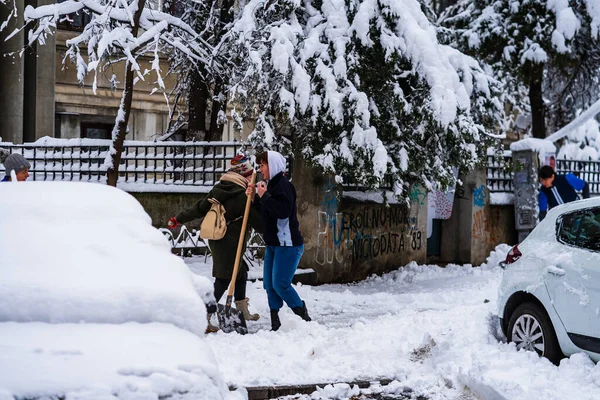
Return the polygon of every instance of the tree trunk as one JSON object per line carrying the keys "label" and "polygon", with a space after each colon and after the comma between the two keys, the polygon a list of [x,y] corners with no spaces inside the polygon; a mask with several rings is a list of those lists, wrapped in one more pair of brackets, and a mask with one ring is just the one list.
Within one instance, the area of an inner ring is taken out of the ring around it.
{"label": "tree trunk", "polygon": [[[120,107],[113,130],[113,143],[111,147],[112,159],[112,165],[107,171],[107,184],[116,187],[118,179],[119,167],[129,119],[131,112],[131,107],[133,95],[134,79],[134,71],[129,61],[126,61],[126,72],[122,99]],[[137,38],[139,27],[139,23],[141,15],[144,9],[145,0],[138,0],[138,7],[133,16],[132,35]],[[117,133],[116,137],[114,134],[115,130]]]}
{"label": "tree trunk", "polygon": [[546,123],[545,119],[546,109],[543,98],[542,86],[544,65],[535,63],[530,66],[529,98],[530,102],[532,118],[532,133],[533,137],[542,139],[546,137]]}
{"label": "tree trunk", "polygon": [[[188,100],[188,129],[190,136],[200,140],[204,140],[208,141],[219,140],[222,138],[224,125],[218,123],[218,114],[220,110],[226,110],[226,99],[223,102],[214,100],[212,96],[218,96],[225,86],[225,83],[221,77],[214,77],[214,81],[210,81],[211,78],[202,67],[199,72],[193,70],[190,82]],[[234,0],[226,0],[218,1],[212,0],[212,7],[218,7],[219,19],[218,24],[214,26],[215,30],[212,34],[217,44],[222,37],[223,33],[222,29],[233,21],[234,13],[233,15]],[[210,118],[207,122],[209,107],[210,103]]]}
{"label": "tree trunk", "polygon": [[[211,108],[210,127],[207,136],[206,140],[211,141],[222,140],[223,136],[224,125],[218,121],[218,116],[221,110],[222,111],[226,112],[227,101],[225,96],[222,101],[213,100],[212,103]],[[214,87],[214,92],[216,96],[219,96],[224,89],[224,85],[222,79],[217,78]]]}
{"label": "tree trunk", "polygon": [[206,140],[206,122],[207,106],[210,94],[206,83],[200,72],[194,69],[191,73],[188,101],[188,134],[189,138],[194,138],[198,140]]}

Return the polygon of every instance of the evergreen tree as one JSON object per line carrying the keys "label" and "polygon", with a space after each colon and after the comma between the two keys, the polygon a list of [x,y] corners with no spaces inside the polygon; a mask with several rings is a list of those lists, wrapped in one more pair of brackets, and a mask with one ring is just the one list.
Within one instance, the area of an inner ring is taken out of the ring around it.
{"label": "evergreen tree", "polygon": [[600,20],[600,11],[592,0],[462,0],[442,13],[440,21],[447,28],[446,37],[452,45],[491,66],[497,79],[503,83],[505,95],[502,99],[513,105],[517,112],[531,114],[532,126],[531,132],[534,137],[543,138],[547,136],[547,126],[550,121],[550,129],[554,130],[568,122],[577,107],[586,109],[597,97],[597,86],[599,74],[600,46],[598,31]]}
{"label": "evergreen tree", "polygon": [[424,4],[414,0],[281,0],[277,1],[249,0],[232,30],[231,53],[239,56],[231,62],[239,66],[233,75],[231,93],[237,119],[254,118],[258,122],[251,138],[255,146],[270,147],[290,143],[310,161],[335,175],[337,180],[376,187],[390,179],[394,184],[395,194],[406,199],[411,184],[419,183],[430,189],[454,184],[453,167],[466,173],[481,160],[494,137],[490,133],[502,117],[502,106],[495,93],[495,84],[474,59],[438,42],[436,28],[425,15],[431,14]]}

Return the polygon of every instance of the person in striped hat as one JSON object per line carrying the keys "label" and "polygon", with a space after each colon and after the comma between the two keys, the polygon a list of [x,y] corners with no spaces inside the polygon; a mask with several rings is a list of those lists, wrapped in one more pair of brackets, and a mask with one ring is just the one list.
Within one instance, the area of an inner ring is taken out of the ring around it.
{"label": "person in striped hat", "polygon": [[[215,300],[207,304],[207,333],[217,332],[219,328],[210,321],[217,310],[217,303],[226,291],[231,281],[235,262],[239,238],[243,233],[249,239],[249,231],[241,232],[247,196],[245,192],[253,171],[252,162],[244,155],[237,155],[230,160],[228,170],[215,185],[203,200],[199,201],[189,209],[181,212],[175,217],[170,218],[168,225],[169,229],[174,229],[181,224],[198,219],[202,219],[211,208],[211,204],[208,199],[214,198],[222,204],[226,211],[225,216],[227,223],[226,235],[221,240],[208,240],[213,262],[212,274],[215,279],[214,284],[214,294]],[[246,296],[246,288],[249,267],[242,258],[236,279],[234,297],[237,310],[243,313],[246,320],[255,321],[259,319],[259,314],[249,312],[249,300]],[[251,208],[247,224],[261,234],[263,227],[260,212]],[[245,252],[247,240],[245,240],[242,252]]]}

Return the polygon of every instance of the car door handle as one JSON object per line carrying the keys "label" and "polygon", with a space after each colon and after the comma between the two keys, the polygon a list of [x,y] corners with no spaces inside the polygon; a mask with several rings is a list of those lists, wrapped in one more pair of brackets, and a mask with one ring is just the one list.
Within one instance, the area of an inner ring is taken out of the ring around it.
{"label": "car door handle", "polygon": [[566,271],[558,266],[549,266],[545,269],[547,273],[560,277],[564,276],[566,275]]}

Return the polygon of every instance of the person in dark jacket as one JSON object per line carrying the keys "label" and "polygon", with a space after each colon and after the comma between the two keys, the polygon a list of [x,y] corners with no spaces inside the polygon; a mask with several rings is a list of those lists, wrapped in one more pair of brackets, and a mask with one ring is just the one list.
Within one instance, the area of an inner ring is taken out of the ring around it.
{"label": "person in dark jacket", "polygon": [[590,194],[587,182],[570,173],[563,175],[557,175],[551,166],[547,165],[540,168],[539,175],[541,186],[538,197],[538,201],[540,212],[540,220],[543,220],[548,210],[558,205],[574,201],[579,199],[578,191],[582,191],[583,198],[589,198]]}
{"label": "person in dark jacket", "polygon": [[279,152],[269,151],[256,156],[261,174],[266,181],[259,182],[256,187],[251,184],[247,190],[247,195],[253,195],[255,190],[258,197],[254,198],[254,207],[261,212],[263,224],[263,236],[266,246],[264,261],[263,285],[266,290],[270,309],[272,330],[277,331],[281,325],[278,313],[284,302],[298,315],[305,321],[311,321],[305,303],[292,286],[292,280],[304,250],[304,242],[299,227],[296,204],[296,191],[294,187],[284,174],[286,164],[286,160]]}
{"label": "person in dark jacket", "polygon": [[5,182],[13,180],[12,174],[14,171],[14,179],[19,182],[28,180],[29,174],[29,170],[31,167],[30,163],[21,155],[16,153],[8,154],[0,153],[0,157],[5,158],[1,160],[5,168],[5,177],[0,181]]}
{"label": "person in dark jacket", "polygon": [[[241,231],[246,202],[246,187],[254,169],[248,158],[242,155],[237,155],[231,160],[229,169],[207,195],[205,199],[199,201],[190,209],[180,212],[177,216],[170,219],[169,228],[173,229],[180,224],[204,217],[211,207],[210,198],[214,198],[222,204],[226,211],[225,216],[228,225],[225,236],[219,240],[209,240],[209,246],[211,251],[213,262],[212,274],[215,279],[214,286],[214,295],[216,302],[207,305],[208,318],[207,332],[216,332],[219,328],[211,324],[211,318],[217,309],[216,305],[227,289],[232,277],[239,239]],[[248,267],[244,260],[242,259],[239,269],[234,290],[235,307],[244,314],[245,319],[254,321],[259,319],[259,314],[250,314],[246,294],[246,287]],[[253,227],[257,232],[262,232],[262,221],[259,212],[251,208],[248,221],[249,226]],[[246,248],[246,241],[244,241],[243,253]]]}

